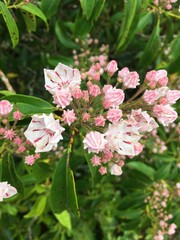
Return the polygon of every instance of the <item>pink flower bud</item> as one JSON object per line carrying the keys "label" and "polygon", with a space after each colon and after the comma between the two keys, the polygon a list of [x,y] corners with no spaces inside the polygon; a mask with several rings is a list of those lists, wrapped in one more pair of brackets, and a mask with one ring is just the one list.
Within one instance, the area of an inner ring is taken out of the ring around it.
{"label": "pink flower bud", "polygon": [[25,163],[28,165],[32,166],[34,164],[35,160],[35,159],[33,155],[29,155],[25,157]]}
{"label": "pink flower bud", "polygon": [[9,129],[5,131],[4,136],[6,139],[11,140],[14,138],[15,134],[13,129]]}
{"label": "pink flower bud", "polygon": [[91,162],[93,166],[97,166],[100,165],[101,160],[99,159],[101,158],[96,155],[95,155],[91,158]]}
{"label": "pink flower bud", "polygon": [[23,146],[19,146],[18,150],[17,148],[17,153],[21,153],[26,151],[26,148],[22,145]]}
{"label": "pink flower bud", "polygon": [[156,71],[154,70],[152,70],[148,72],[147,73],[145,77],[145,80],[150,83],[151,82],[156,82]]}
{"label": "pink flower bud", "polygon": [[180,98],[180,91],[176,90],[168,90],[166,94],[166,98],[169,104],[173,104],[177,102],[176,101]]}
{"label": "pink flower bud", "polygon": [[71,123],[73,123],[75,121],[76,117],[74,111],[75,110],[69,110],[69,108],[66,112],[64,109],[63,113],[62,118],[63,116],[63,121],[69,125],[70,127]]}
{"label": "pink flower bud", "polygon": [[109,109],[107,113],[107,117],[106,118],[113,123],[115,123],[119,121],[122,116],[122,111],[119,109]]}
{"label": "pink flower bud", "polygon": [[115,60],[113,60],[109,62],[106,68],[106,70],[108,74],[108,75],[113,76],[116,71],[118,70],[117,63]]}
{"label": "pink flower bud", "polygon": [[166,98],[164,97],[163,97],[159,99],[158,103],[164,105],[166,105],[168,102]]}
{"label": "pink flower bud", "polygon": [[144,94],[143,95],[143,100],[149,105],[154,104],[157,99],[158,99],[158,95],[157,91],[153,90],[146,90]]}
{"label": "pink flower bud", "polygon": [[136,86],[140,84],[139,81],[140,81],[139,76],[140,75],[136,72],[130,72],[130,73],[126,75],[123,79],[123,85],[127,88],[136,88]]}
{"label": "pink flower bud", "polygon": [[84,101],[88,102],[89,100],[89,94],[87,90],[83,90],[82,92],[83,96],[81,97],[85,100]]}
{"label": "pink flower bud", "polygon": [[158,121],[165,126],[169,124],[174,122],[176,120],[177,116],[177,112],[175,112],[173,108],[169,105],[155,105],[153,109],[154,116],[157,117]]}
{"label": "pink flower bud", "polygon": [[122,174],[122,170],[121,167],[116,164],[113,164],[110,169],[111,176],[112,175],[120,176]]}
{"label": "pink flower bud", "polygon": [[13,114],[14,120],[21,120],[23,115],[20,111],[15,111]]}
{"label": "pink flower bud", "polygon": [[76,99],[78,99],[82,97],[83,95],[82,91],[80,90],[82,89],[76,88],[78,89],[74,89],[76,90],[74,91],[72,96]]}
{"label": "pink flower bud", "polygon": [[20,137],[17,137],[13,139],[14,143],[18,145],[19,145],[23,142],[22,141]]}
{"label": "pink flower bud", "polygon": [[64,89],[62,89],[56,92],[53,96],[54,100],[53,103],[54,103],[58,106],[56,107],[60,107],[64,108],[69,105],[72,100],[71,95],[71,94],[68,88]]}
{"label": "pink flower bud", "polygon": [[172,5],[171,4],[167,4],[166,7],[167,10],[171,10],[172,9]]}
{"label": "pink flower bud", "polygon": [[105,118],[101,115],[100,115],[94,119],[96,127],[97,126],[102,126],[102,128],[105,124]]}
{"label": "pink flower bud", "polygon": [[82,117],[83,122],[85,122],[89,121],[90,117],[90,114],[88,113],[84,113],[83,112]]}
{"label": "pink flower bud", "polygon": [[106,100],[110,101],[111,105],[111,107],[119,107],[119,105],[123,103],[125,96],[124,92],[122,91],[124,90],[113,88],[112,87],[110,88],[105,92],[105,97],[104,95],[105,100]]}
{"label": "pink flower bud", "polygon": [[9,114],[12,110],[13,109],[13,105],[8,101],[7,100],[4,100],[0,101],[0,116],[4,116]]}
{"label": "pink flower bud", "polygon": [[118,78],[123,79],[129,74],[129,69],[126,67],[124,68],[120,71],[118,73]]}
{"label": "pink flower bud", "polygon": [[89,87],[89,92],[91,96],[96,97],[100,94],[101,91],[100,90],[99,86],[98,86],[94,84]]}
{"label": "pink flower bud", "polygon": [[103,175],[107,173],[107,169],[108,168],[101,166],[99,170],[100,174]]}

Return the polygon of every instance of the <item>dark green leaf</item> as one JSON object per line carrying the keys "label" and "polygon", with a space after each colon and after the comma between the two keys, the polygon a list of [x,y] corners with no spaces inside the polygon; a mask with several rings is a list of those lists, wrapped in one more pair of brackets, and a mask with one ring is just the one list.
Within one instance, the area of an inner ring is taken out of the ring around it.
{"label": "dark green leaf", "polygon": [[87,0],[80,0],[81,6],[83,11],[83,15],[85,15],[86,19],[89,20],[92,14],[94,8],[95,0],[89,0],[91,1]]}
{"label": "dark green leaf", "polygon": [[32,167],[30,167],[32,171],[32,172],[36,179],[38,183],[39,183],[45,180],[50,177],[52,173],[52,168],[51,170],[49,164],[45,163],[46,162],[41,162],[37,161]]}
{"label": "dark green leaf", "polygon": [[169,175],[171,167],[171,164],[168,164],[164,165],[160,168],[158,170],[155,174],[155,178],[156,180],[163,179],[164,179]]}
{"label": "dark green leaf", "polygon": [[41,8],[42,10],[45,14],[48,19],[49,19],[57,12],[60,1],[61,0],[50,0],[52,1],[46,0],[42,0],[41,3]]}
{"label": "dark green leaf", "polygon": [[91,20],[87,21],[86,18],[82,17],[80,13],[78,14],[77,15],[75,22],[75,27],[74,32],[76,35],[77,36],[83,36],[90,32],[90,31],[93,26],[93,21]]}
{"label": "dark green leaf", "polygon": [[126,164],[128,165],[128,167],[135,170],[140,172],[144,174],[152,180],[154,179],[155,170],[151,167],[142,162],[130,162]]}
{"label": "dark green leaf", "polygon": [[1,12],[7,27],[9,32],[13,47],[14,47],[18,44],[19,40],[19,33],[18,28],[15,21],[10,12],[4,3],[0,1],[0,12]]}

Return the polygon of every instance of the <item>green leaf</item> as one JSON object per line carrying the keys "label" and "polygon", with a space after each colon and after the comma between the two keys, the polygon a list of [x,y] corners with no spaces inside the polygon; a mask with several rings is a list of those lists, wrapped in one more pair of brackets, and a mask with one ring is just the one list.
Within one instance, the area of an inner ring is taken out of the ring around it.
{"label": "green leaf", "polygon": [[60,213],[65,210],[69,210],[68,211],[73,213],[77,216],[79,216],[79,212],[75,187],[75,185],[73,173],[70,168],[67,165],[66,167],[67,153],[65,153],[58,163],[53,177],[52,185],[50,195],[51,208],[55,214]]}
{"label": "green leaf", "polygon": [[0,1],[0,13],[1,13],[3,17],[9,32],[11,40],[13,47],[14,47],[18,44],[19,40],[19,33],[18,28],[15,21],[10,12],[4,3]]}
{"label": "green leaf", "polygon": [[5,96],[14,95],[14,92],[13,92],[6,90],[1,90],[0,93],[1,94]]}
{"label": "green leaf", "polygon": [[127,163],[128,167],[135,170],[140,172],[144,174],[152,180],[154,180],[154,178],[155,170],[151,167],[142,162],[131,162]]}
{"label": "green leaf", "polygon": [[156,180],[163,179],[164,179],[169,176],[169,175],[171,168],[171,164],[167,164],[165,165],[164,165],[160,168],[158,170],[155,174],[155,178]]}
{"label": "green leaf", "polygon": [[0,100],[5,99],[11,102],[12,103],[14,103],[19,110],[20,111],[25,115],[32,115],[38,113],[50,113],[54,110],[54,106],[53,106],[49,103],[44,100],[41,99],[36,97],[23,95],[19,94],[14,94],[16,95],[11,95],[1,98],[2,99]]}
{"label": "green leaf", "polygon": [[154,29],[148,41],[142,56],[140,59],[139,64],[139,66],[143,66],[143,68],[147,68],[157,56],[160,45],[160,37],[159,32],[160,34],[159,22],[157,22],[157,24]]}
{"label": "green leaf", "polygon": [[33,166],[30,167],[32,171],[32,172],[36,179],[38,183],[41,183],[42,182],[51,176],[52,172],[52,169],[50,169],[50,165],[44,162],[41,162],[40,161],[36,162]]}
{"label": "green leaf", "polygon": [[36,30],[37,25],[36,23],[36,19],[35,15],[32,14],[26,11],[22,10],[21,11],[22,15],[24,19],[28,32],[35,32]]}
{"label": "green leaf", "polygon": [[118,43],[117,48],[118,51],[123,49],[128,39],[129,34],[131,26],[133,23],[134,17],[136,16],[137,0],[126,0],[128,1],[124,1],[124,15],[121,28],[118,39]]}
{"label": "green leaf", "polygon": [[41,215],[42,215],[43,212],[45,208],[47,199],[47,196],[42,196],[38,198],[37,199],[35,203],[29,213],[28,213],[23,217],[26,218],[37,218]]}
{"label": "green leaf", "polygon": [[20,178],[17,173],[15,167],[14,160],[11,154],[7,153],[9,154],[5,154],[1,162],[0,161],[1,175],[1,181],[6,181],[10,184],[17,189],[17,192],[23,194],[24,192],[24,186],[20,179]]}
{"label": "green leaf", "polygon": [[137,210],[132,209],[128,209],[123,211],[118,211],[118,216],[121,218],[130,219],[139,218],[142,213],[143,213],[142,210],[136,209]]}
{"label": "green leaf", "polygon": [[75,26],[74,33],[76,36],[83,36],[90,32],[90,31],[93,26],[93,21],[91,20],[87,21],[86,18],[82,17],[80,13],[80,11],[77,15],[75,22]]}
{"label": "green leaf", "polygon": [[41,8],[42,10],[45,14],[48,19],[49,19],[54,15],[55,15],[58,9],[58,8],[60,1],[61,0],[54,0],[48,1],[50,0],[42,0],[41,3]]}
{"label": "green leaf", "polygon": [[94,178],[97,171],[97,168],[92,166],[92,164],[90,160],[90,158],[93,156],[91,154],[87,154],[87,153],[84,149],[84,155],[88,164],[89,169],[91,174],[92,181],[92,185],[94,185]]}
{"label": "green leaf", "polygon": [[70,214],[69,215],[68,211],[64,210],[62,213],[58,214],[54,214],[57,219],[61,225],[68,229],[70,232],[72,229]]}
{"label": "green leaf", "polygon": [[24,10],[38,17],[44,21],[46,25],[47,29],[48,27],[48,25],[46,17],[43,12],[42,12],[40,8],[39,8],[35,5],[31,3],[28,3],[28,4],[21,6],[20,9]]}
{"label": "green leaf", "polygon": [[92,14],[94,8],[95,0],[80,0],[80,3],[83,11],[83,15],[85,15],[86,19],[89,20]]}
{"label": "green leaf", "polygon": [[77,44],[74,43],[69,37],[66,33],[66,32],[63,28],[58,22],[56,22],[55,27],[55,32],[58,39],[61,44],[66,47],[72,49],[76,49],[78,48]]}
{"label": "green leaf", "polygon": [[58,57],[50,57],[46,60],[48,60],[48,64],[49,64],[54,67],[56,67],[58,64],[60,62],[67,65],[73,65],[74,62],[73,61],[72,57],[60,56],[56,56]]}
{"label": "green leaf", "polygon": [[148,13],[143,13],[140,18],[137,25],[136,29],[136,33],[137,33],[143,30],[148,24],[152,22],[152,18],[153,18],[152,12],[146,12]]}
{"label": "green leaf", "polygon": [[106,0],[95,0],[95,4],[94,9],[92,14],[91,19],[93,19],[97,20],[99,17],[104,7]]}

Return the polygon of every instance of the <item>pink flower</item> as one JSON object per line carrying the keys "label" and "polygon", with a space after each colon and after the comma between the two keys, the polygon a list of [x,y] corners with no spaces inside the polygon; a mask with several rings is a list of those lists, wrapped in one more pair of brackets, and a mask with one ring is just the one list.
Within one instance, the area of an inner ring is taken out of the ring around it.
{"label": "pink flower", "polygon": [[11,140],[14,138],[15,134],[14,130],[13,129],[9,129],[5,131],[4,136],[6,139]]}
{"label": "pink flower", "polygon": [[3,135],[5,133],[6,129],[1,127],[0,128],[0,134]]}
{"label": "pink flower", "polygon": [[176,102],[180,97],[180,91],[176,90],[168,90],[166,94],[166,97],[168,104],[175,104]]}
{"label": "pink flower", "polygon": [[40,115],[33,115],[32,118],[31,122],[28,127],[28,128],[24,133],[25,137],[33,144],[36,149],[36,152],[47,152],[51,150],[52,148],[57,147],[57,143],[64,138],[62,136],[61,134],[65,129],[59,125],[59,120],[55,120],[52,113],[49,115],[44,114]]}
{"label": "pink flower", "polygon": [[13,112],[14,121],[15,120],[21,120],[23,115],[20,111],[17,111]]}
{"label": "pink flower", "polygon": [[120,122],[114,124],[110,124],[108,129],[106,133],[105,134],[105,139],[107,140],[108,144],[108,146],[112,152],[116,151],[118,153],[124,155],[128,155],[135,156],[134,145],[136,145],[141,137],[137,128],[131,125],[126,121],[122,120],[118,121]]}
{"label": "pink flower", "polygon": [[15,139],[13,140],[15,144],[20,145],[22,143],[22,139],[19,137],[15,137],[17,138],[13,138]]}
{"label": "pink flower", "polygon": [[177,112],[175,112],[173,108],[169,105],[155,105],[153,109],[154,116],[158,119],[159,122],[165,126],[166,126],[171,123],[172,123],[176,120],[177,116]]}
{"label": "pink flower", "polygon": [[107,173],[107,168],[102,166],[99,168],[99,171],[102,176],[103,175]]}
{"label": "pink flower", "polygon": [[135,145],[134,144],[134,149],[135,155],[139,155],[143,150],[143,146],[144,147],[142,144],[138,143]]}
{"label": "pink flower", "polygon": [[70,127],[71,123],[73,123],[75,121],[76,117],[74,111],[75,110],[69,110],[69,108],[66,112],[64,109],[63,113],[62,118],[63,116],[63,121],[69,125]]}
{"label": "pink flower", "polygon": [[168,233],[168,235],[173,235],[174,234],[176,230],[175,229],[177,228],[176,224],[172,223],[169,228]]}
{"label": "pink flower", "polygon": [[23,146],[19,146],[18,150],[17,148],[17,153],[21,153],[26,151],[26,148],[22,145]]}
{"label": "pink flower", "polygon": [[99,67],[98,69],[96,65],[92,65],[94,66],[91,66],[90,70],[88,72],[89,76],[96,81],[99,81],[100,79]]}
{"label": "pink flower", "polygon": [[32,166],[34,163],[36,159],[35,158],[33,155],[29,155],[25,157],[25,163],[28,165]]}
{"label": "pink flower", "polygon": [[89,88],[89,92],[91,96],[96,97],[99,95],[101,91],[100,90],[99,86],[98,86],[94,84],[92,84]]}
{"label": "pink flower", "polygon": [[105,145],[107,142],[104,137],[104,134],[102,134],[96,131],[92,131],[88,133],[85,137],[83,141],[84,145],[84,149],[88,149],[88,152],[99,153],[100,151],[104,150],[105,146]]}
{"label": "pink flower", "polygon": [[6,182],[0,182],[0,202],[2,202],[4,198],[8,198],[14,196],[16,193],[17,195],[17,191],[16,188],[15,188]]}
{"label": "pink flower", "polygon": [[84,101],[88,102],[89,100],[89,94],[87,90],[83,90],[82,93],[82,97],[84,100]]}
{"label": "pink flower", "polygon": [[158,98],[158,94],[156,90],[146,90],[142,97],[143,97],[143,100],[149,105],[154,104]]}
{"label": "pink flower", "polygon": [[95,155],[91,158],[91,162],[93,166],[97,166],[100,165],[101,161],[100,157],[99,157],[96,155]]}
{"label": "pink flower", "polygon": [[123,79],[129,74],[129,69],[126,67],[125,67],[120,71],[118,71],[118,78]]}
{"label": "pink flower", "polygon": [[113,60],[109,62],[106,68],[106,70],[108,74],[108,75],[113,76],[116,71],[118,70],[117,63],[115,60]]}
{"label": "pink flower", "polygon": [[78,89],[74,89],[76,90],[74,91],[72,96],[76,99],[80,99],[83,95],[82,91],[80,90],[82,89],[76,88]]}
{"label": "pink flower", "polygon": [[122,111],[120,109],[116,109],[112,108],[114,109],[109,109],[107,113],[107,117],[106,118],[113,123],[115,123],[119,121],[122,116]]}
{"label": "pink flower", "polygon": [[13,109],[13,105],[8,101],[7,100],[4,100],[0,101],[0,116],[4,116],[9,114],[12,110]]}
{"label": "pink flower", "polygon": [[156,82],[156,71],[154,70],[152,70],[148,72],[147,73],[145,77],[145,80],[150,83],[152,82]]}
{"label": "pink flower", "polygon": [[102,128],[105,124],[105,118],[101,115],[100,115],[95,118],[94,119],[96,127],[97,126],[102,126]]}
{"label": "pink flower", "polygon": [[110,167],[110,171],[111,175],[121,176],[120,175],[122,174],[122,170],[121,167],[116,164],[114,164]]}
{"label": "pink flower", "polygon": [[90,114],[88,113],[84,113],[83,112],[82,117],[83,122],[85,122],[89,121],[90,117]]}
{"label": "pink flower", "polygon": [[67,89],[69,90],[72,95],[74,91],[74,90],[78,88],[80,85],[81,80],[81,76],[79,70],[77,69],[73,69],[61,63],[59,63],[54,70],[44,69],[45,81],[45,87],[51,94],[55,94],[58,91],[62,89]]}
{"label": "pink flower", "polygon": [[125,96],[123,90],[114,88],[111,86],[105,93],[104,97],[105,101],[109,101],[111,105],[111,107],[117,107],[121,104],[123,103]]}
{"label": "pink flower", "polygon": [[123,85],[127,88],[136,88],[136,86],[140,84],[139,81],[140,81],[139,76],[140,75],[136,72],[130,72],[129,74],[125,75],[123,79],[122,78],[123,82]]}
{"label": "pink flower", "polygon": [[57,105],[57,107],[61,107],[64,108],[69,105],[72,100],[70,91],[68,90],[70,89],[60,89],[62,90],[58,90],[53,96],[53,100],[54,99],[53,103]]}
{"label": "pink flower", "polygon": [[172,9],[172,5],[171,4],[167,4],[166,7],[167,10],[171,10]]}

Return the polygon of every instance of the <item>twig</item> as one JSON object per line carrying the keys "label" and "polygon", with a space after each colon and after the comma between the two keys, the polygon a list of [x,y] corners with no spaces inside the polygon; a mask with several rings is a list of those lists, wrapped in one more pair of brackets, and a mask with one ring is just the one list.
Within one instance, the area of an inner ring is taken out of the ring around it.
{"label": "twig", "polygon": [[5,85],[8,91],[10,91],[14,93],[16,93],[12,86],[11,85],[8,78],[6,76],[2,71],[1,69],[0,71],[0,77],[3,82]]}

